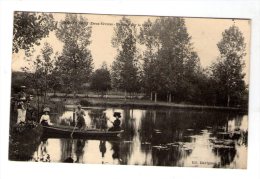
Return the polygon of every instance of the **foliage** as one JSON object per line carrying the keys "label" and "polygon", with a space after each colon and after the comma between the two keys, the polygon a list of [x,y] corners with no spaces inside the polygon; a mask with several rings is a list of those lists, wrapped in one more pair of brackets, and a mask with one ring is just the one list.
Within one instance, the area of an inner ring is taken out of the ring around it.
{"label": "foliage", "polygon": [[130,19],[124,17],[119,21],[121,22],[117,23],[115,28],[114,29],[114,35],[112,39],[112,44],[116,49],[117,47],[118,54],[115,60],[112,65],[112,70],[111,74],[112,80],[112,84],[114,88],[123,90],[129,92],[137,92],[139,88],[138,64],[138,60],[136,43],[136,28],[134,24],[130,21]]}
{"label": "foliage", "polygon": [[234,25],[227,29],[222,33],[222,37],[221,41],[217,44],[220,54],[220,56],[215,63],[211,66],[212,72],[212,80],[215,82],[218,101],[218,103],[228,106],[233,105],[240,102],[243,97],[245,93],[246,87],[244,80],[245,75],[243,72],[244,63],[243,58],[245,55],[245,48],[246,44],[245,44],[243,35],[239,28]]}
{"label": "foliage", "polygon": [[80,101],[80,105],[85,106],[90,106],[91,104],[92,103],[87,100],[83,99],[81,100]]}
{"label": "foliage", "polygon": [[67,14],[64,20],[60,21],[57,30],[56,34],[59,39],[64,43],[62,54],[57,59],[56,65],[57,71],[61,76],[63,82],[69,89],[74,91],[79,90],[84,83],[88,82],[91,73],[93,68],[92,58],[91,53],[88,48],[88,46],[90,43],[91,32],[91,28],[87,20],[81,16],[73,14]]}
{"label": "foliage", "polygon": [[52,14],[43,13],[25,12],[15,12],[14,15],[14,19],[13,40],[13,53],[18,53],[19,50],[22,49],[28,54],[31,48],[35,45],[40,45],[40,40],[48,36],[50,31],[54,31],[56,27],[56,23],[53,18]]}
{"label": "foliage", "polygon": [[90,88],[95,91],[100,92],[106,92],[106,91],[111,89],[111,79],[109,70],[107,68],[106,64],[103,64],[101,68],[96,70],[92,75],[91,78],[91,83]]}
{"label": "foliage", "polygon": [[32,65],[29,69],[28,67],[23,68],[24,73],[25,71],[26,77],[26,82],[29,86],[30,87],[37,90],[37,94],[39,89],[41,94],[44,93],[45,96],[44,101],[46,100],[46,95],[48,90],[50,89],[54,79],[51,76],[53,69],[54,62],[52,57],[51,57],[53,53],[53,49],[49,43],[45,43],[43,48],[41,50],[41,55],[37,56],[36,60],[33,59],[29,59],[29,61],[33,61]]}
{"label": "foliage", "polygon": [[147,92],[155,91],[164,94],[172,94],[176,97],[186,99],[193,98],[195,95],[194,86],[196,82],[196,74],[200,68],[198,54],[192,50],[191,38],[188,34],[184,19],[177,17],[162,17],[157,19],[153,23],[149,20],[144,23],[140,31],[140,36],[139,36],[141,44],[146,45],[146,50],[143,55],[144,56],[143,73],[143,81]]}
{"label": "foliage", "polygon": [[[110,89],[132,93],[140,92],[140,91],[153,94],[160,99],[169,101],[213,105],[222,105],[231,106],[245,105],[248,97],[248,90],[244,80],[245,75],[243,71],[244,64],[245,48],[244,38],[242,32],[234,25],[227,29],[222,34],[222,38],[217,45],[220,55],[216,61],[207,69],[203,69],[200,64],[200,59],[197,53],[193,48],[192,40],[185,23],[185,19],[178,17],[162,17],[152,20],[148,19],[140,28],[129,19],[124,17],[116,24],[111,41],[112,46],[117,49],[117,55],[111,67],[111,71],[104,65],[93,72],[93,61],[90,49],[92,30],[89,21],[80,15],[72,14],[66,14],[65,18],[58,23],[55,22],[51,14],[41,13],[34,13],[16,12],[14,22],[14,36],[13,53],[17,53],[20,49],[24,49],[32,66],[24,69],[25,74],[15,74],[12,78],[13,81],[12,86],[13,93],[19,90],[21,85],[25,85],[36,90],[37,94],[46,94],[48,90],[67,92],[74,92],[74,96],[89,84],[92,90],[103,93]],[[39,45],[41,39],[45,38],[52,30],[56,30],[56,36],[63,44],[63,48],[61,54],[53,54],[53,49],[50,44],[45,43],[40,55],[35,59],[28,54],[32,51],[34,45]],[[139,54],[139,48],[143,54]]]}

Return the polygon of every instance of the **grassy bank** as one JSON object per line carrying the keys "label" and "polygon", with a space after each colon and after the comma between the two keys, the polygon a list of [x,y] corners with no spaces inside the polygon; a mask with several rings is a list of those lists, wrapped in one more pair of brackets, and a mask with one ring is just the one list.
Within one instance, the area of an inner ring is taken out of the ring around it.
{"label": "grassy bank", "polygon": [[160,102],[155,102],[147,100],[141,99],[129,99],[107,98],[87,98],[81,97],[83,98],[75,98],[77,99],[69,98],[52,98],[53,101],[57,101],[62,100],[67,107],[73,107],[74,104],[80,104],[83,106],[90,106],[111,107],[122,107],[143,108],[168,108],[177,109],[175,108],[184,109],[207,110],[211,110],[232,111],[236,111],[247,112],[247,109],[243,108],[230,107],[216,106],[195,105],[191,104],[185,104],[173,103],[158,101]]}

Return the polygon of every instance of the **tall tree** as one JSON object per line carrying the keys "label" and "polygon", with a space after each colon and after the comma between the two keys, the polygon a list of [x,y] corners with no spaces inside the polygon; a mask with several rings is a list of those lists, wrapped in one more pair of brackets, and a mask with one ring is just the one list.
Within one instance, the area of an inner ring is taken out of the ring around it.
{"label": "tall tree", "polygon": [[212,77],[216,83],[217,89],[218,98],[224,100],[223,103],[227,106],[233,105],[240,100],[245,92],[246,88],[244,80],[245,73],[244,75],[243,71],[244,63],[243,59],[246,54],[245,51],[246,44],[245,44],[243,35],[237,26],[233,25],[222,33],[222,38],[217,45],[220,53],[220,57],[216,60],[218,61],[212,65]]}
{"label": "tall tree", "polygon": [[50,76],[52,72],[53,68],[53,59],[51,57],[53,53],[53,48],[49,45],[51,44],[45,43],[43,49],[41,50],[42,54],[43,63],[42,64],[42,68],[44,69],[42,69],[44,77],[44,97],[45,95],[44,101],[46,100],[47,94],[47,90],[49,89],[49,85],[51,80]]}
{"label": "tall tree", "polygon": [[15,12],[14,15],[14,19],[13,40],[13,53],[16,53],[21,49],[25,50],[26,54],[27,54],[34,45],[40,45],[40,40],[48,36],[50,31],[56,30],[55,29],[57,24],[54,20],[52,14],[48,13],[23,12]]}
{"label": "tall tree", "polygon": [[114,35],[112,39],[112,43],[113,47],[117,48],[118,55],[112,65],[112,75],[111,73],[113,87],[117,88],[118,89],[123,90],[126,92],[136,92],[139,88],[138,63],[138,59],[136,43],[136,29],[135,25],[131,22],[131,20],[125,17],[124,17],[119,21],[121,22],[117,23],[115,28],[114,29]]}
{"label": "tall tree", "polygon": [[[149,21],[143,24],[143,28],[141,30],[141,34],[140,38],[142,43],[146,46],[146,51],[144,55],[144,75],[146,83],[151,84],[147,87],[149,88],[158,90],[159,93],[167,95],[167,100],[171,101],[174,96],[183,99],[187,98],[188,89],[192,89],[193,84],[190,78],[194,76],[199,65],[199,59],[197,53],[193,51],[191,42],[191,38],[188,33],[187,28],[185,24],[185,20],[183,18],[175,17],[162,17],[157,19],[152,23]],[[150,81],[155,80],[150,76],[159,76],[154,84]],[[158,72],[154,70],[158,68]],[[183,96],[184,93],[187,96]]]}
{"label": "tall tree", "polygon": [[63,50],[61,56],[57,59],[56,67],[58,68],[64,82],[72,91],[73,89],[74,95],[82,86],[82,84],[88,82],[91,73],[93,68],[93,61],[91,53],[88,47],[91,43],[90,39],[92,31],[91,27],[89,24],[87,19],[82,17],[75,14],[66,14],[65,19],[59,22],[58,27],[56,33],[57,37],[64,43]]}
{"label": "tall tree", "polygon": [[155,26],[154,27],[152,23],[149,18],[148,21],[144,23],[140,29],[139,39],[140,43],[146,47],[146,49],[143,53],[143,58],[142,79],[142,85],[145,91],[151,93],[151,100],[153,100],[153,92],[155,97],[154,98],[156,102],[157,100],[157,92],[161,90],[160,77],[161,79],[160,72],[160,71],[158,67],[160,63],[158,56],[158,52],[160,48],[159,38],[158,38],[157,34],[157,30]]}
{"label": "tall tree", "polygon": [[44,94],[43,103],[44,104],[46,104],[47,100],[47,93],[50,88],[51,88],[52,80],[51,76],[53,68],[54,62],[52,59],[53,50],[52,46],[48,43],[45,43],[42,49],[41,50],[41,54],[36,57],[36,59],[30,59],[33,57],[29,57],[29,62],[30,61],[32,62],[30,67],[24,67],[23,70],[25,73],[25,81],[32,89],[36,90],[36,94],[38,103],[38,111],[39,109],[39,99],[40,94]]}

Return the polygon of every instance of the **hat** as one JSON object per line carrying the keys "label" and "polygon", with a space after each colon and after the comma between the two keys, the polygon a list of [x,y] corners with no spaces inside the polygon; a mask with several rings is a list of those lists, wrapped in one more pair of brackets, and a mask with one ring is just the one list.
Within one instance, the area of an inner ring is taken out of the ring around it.
{"label": "hat", "polygon": [[121,113],[119,112],[114,112],[114,116],[113,114],[114,117],[119,117],[120,118],[121,117]]}
{"label": "hat", "polygon": [[20,97],[21,102],[22,101],[25,101],[27,99],[24,97]]}
{"label": "hat", "polygon": [[77,108],[81,108],[81,105],[77,105]]}
{"label": "hat", "polygon": [[49,107],[45,107],[43,110],[43,112],[50,112],[50,108]]}

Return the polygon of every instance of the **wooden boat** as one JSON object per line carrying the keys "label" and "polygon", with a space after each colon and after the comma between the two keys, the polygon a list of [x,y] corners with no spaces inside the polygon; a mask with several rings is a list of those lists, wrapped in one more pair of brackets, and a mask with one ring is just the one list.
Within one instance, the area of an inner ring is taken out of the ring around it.
{"label": "wooden boat", "polygon": [[121,136],[119,135],[123,133],[123,130],[119,131],[102,131],[99,129],[83,129],[85,130],[75,128],[72,126],[52,125],[50,126],[42,126],[43,128],[43,136],[46,137],[59,137],[64,138],[68,137],[79,138],[89,138],[94,139],[113,138],[117,138]]}

